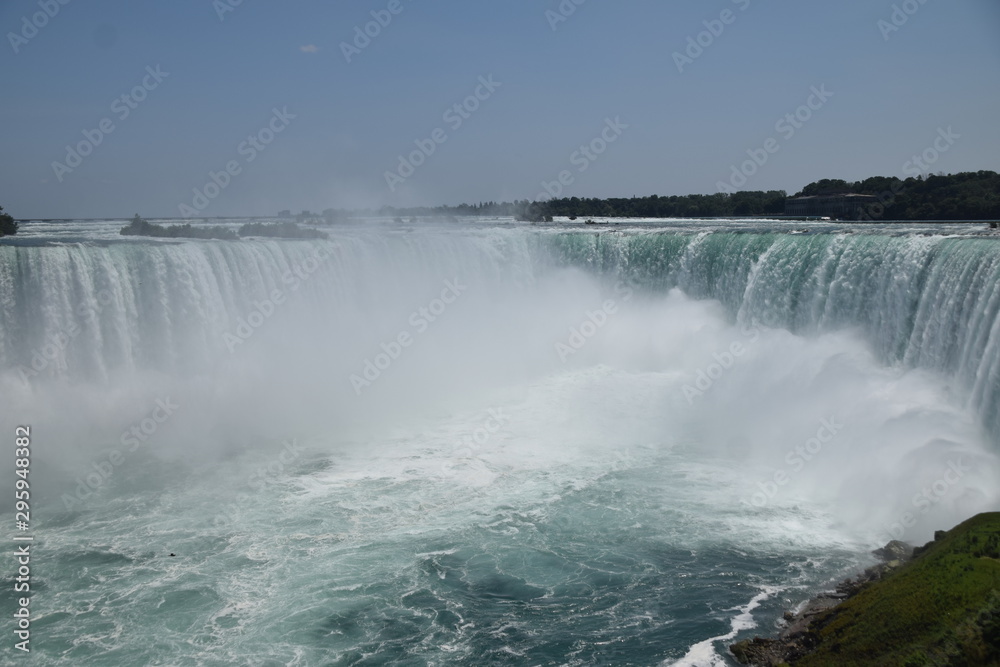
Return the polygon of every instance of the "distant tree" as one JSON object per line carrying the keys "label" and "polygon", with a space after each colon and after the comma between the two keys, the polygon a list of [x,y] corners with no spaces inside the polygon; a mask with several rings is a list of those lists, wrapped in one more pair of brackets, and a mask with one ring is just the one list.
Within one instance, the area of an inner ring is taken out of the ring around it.
{"label": "distant tree", "polygon": [[551,200],[536,205],[536,215],[564,216],[569,218],[594,216],[620,218],[722,217],[727,216],[764,215],[779,215],[783,213],[787,195],[786,191],[745,191],[729,195],[723,194],[676,196],[663,197],[655,195],[647,197],[615,198],[605,200],[572,198]]}
{"label": "distant tree", "polygon": [[120,234],[124,235],[147,236],[157,236],[157,230],[163,230],[156,225],[152,225],[142,218],[136,213],[132,219],[129,225],[120,230]]}
{"label": "distant tree", "polygon": [[796,196],[815,196],[846,193],[853,192],[852,185],[841,179],[824,179],[808,185]]}
{"label": "distant tree", "polygon": [[880,202],[870,205],[863,219],[878,220],[995,220],[1000,219],[1000,174],[990,171],[922,175],[901,180],[895,177],[872,177],[855,183],[826,179],[806,186],[798,196],[849,192],[877,196]]}
{"label": "distant tree", "polygon": [[220,239],[227,240],[237,240],[240,238],[235,231],[219,226],[203,227],[194,228],[191,224],[163,226],[150,223],[136,214],[128,225],[120,230],[120,235],[172,238]]}
{"label": "distant tree", "polygon": [[[279,223],[268,224],[260,223],[247,223],[240,227],[237,234],[241,237],[253,236],[300,239],[328,239],[328,234],[319,230],[308,228],[303,228],[293,222],[287,221]],[[402,222],[402,218],[397,218],[397,222]]]}
{"label": "distant tree", "polygon": [[901,189],[903,183],[899,178],[893,177],[882,177],[878,176],[871,177],[852,185],[852,191],[861,194],[879,196],[884,199],[892,196]]}
{"label": "distant tree", "polygon": [[0,237],[7,235],[13,235],[17,233],[18,228],[18,224],[9,214],[3,213],[3,208],[0,206]]}

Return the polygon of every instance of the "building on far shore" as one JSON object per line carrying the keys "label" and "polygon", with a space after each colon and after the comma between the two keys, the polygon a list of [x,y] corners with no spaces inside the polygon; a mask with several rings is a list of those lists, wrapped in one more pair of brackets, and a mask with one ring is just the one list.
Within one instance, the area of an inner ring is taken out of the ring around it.
{"label": "building on far shore", "polygon": [[866,195],[845,193],[837,194],[799,197],[787,199],[785,205],[785,216],[820,217],[826,217],[843,220],[856,220],[860,219],[865,210],[878,202],[878,197],[871,195]]}

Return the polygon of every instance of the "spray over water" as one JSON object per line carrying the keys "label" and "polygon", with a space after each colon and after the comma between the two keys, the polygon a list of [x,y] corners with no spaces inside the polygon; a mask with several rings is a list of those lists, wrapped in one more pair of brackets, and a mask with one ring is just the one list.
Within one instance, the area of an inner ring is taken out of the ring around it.
{"label": "spray over water", "polygon": [[199,664],[356,664],[366,660],[448,664],[641,661],[721,665],[720,641],[776,616],[784,603],[865,563],[867,550],[897,536],[915,542],[997,503],[1000,378],[1000,255],[991,239],[841,233],[789,235],[770,228],[742,234],[723,225],[700,235],[677,229],[570,231],[512,226],[342,227],[327,241],[125,242],[72,222],[0,246],[0,385],[6,403],[1,426],[32,423],[36,445],[32,484],[38,495],[40,616],[50,664],[147,664],[162,654]]}

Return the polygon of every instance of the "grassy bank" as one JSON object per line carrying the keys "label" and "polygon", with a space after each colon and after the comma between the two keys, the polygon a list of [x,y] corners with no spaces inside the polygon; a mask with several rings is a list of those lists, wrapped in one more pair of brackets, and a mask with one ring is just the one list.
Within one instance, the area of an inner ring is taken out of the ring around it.
{"label": "grassy bank", "polygon": [[[817,616],[796,642],[812,647],[810,653],[789,662],[796,667],[893,666],[914,667],[1000,665],[1000,516],[999,512],[981,514],[936,537],[935,541],[917,550],[913,560],[886,575],[880,580],[864,586],[855,595]],[[738,644],[733,651],[740,656]]]}

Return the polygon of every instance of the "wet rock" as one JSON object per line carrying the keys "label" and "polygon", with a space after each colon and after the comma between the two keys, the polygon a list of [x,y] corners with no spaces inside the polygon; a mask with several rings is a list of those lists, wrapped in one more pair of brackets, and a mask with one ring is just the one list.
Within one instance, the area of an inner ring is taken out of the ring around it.
{"label": "wet rock", "polygon": [[893,561],[900,560],[905,561],[911,559],[913,552],[913,547],[905,543],[898,540],[892,540],[883,547],[872,551],[872,554],[887,563]]}
{"label": "wet rock", "polygon": [[775,639],[757,637],[731,645],[730,650],[739,662],[760,667],[772,667],[792,663],[814,650],[819,643],[819,635],[814,631],[813,624],[820,616],[909,561],[914,547],[894,539],[883,547],[872,552],[883,562],[837,584],[833,592],[822,593],[813,598],[797,613],[785,612],[783,616],[786,626]]}

